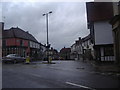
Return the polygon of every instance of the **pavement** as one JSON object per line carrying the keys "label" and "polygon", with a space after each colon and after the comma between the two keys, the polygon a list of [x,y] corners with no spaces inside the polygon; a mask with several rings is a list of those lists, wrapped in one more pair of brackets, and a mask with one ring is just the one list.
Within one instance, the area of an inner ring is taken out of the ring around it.
{"label": "pavement", "polygon": [[97,63],[94,61],[89,61],[86,63],[90,63],[96,70],[98,72],[106,74],[113,76],[117,76],[120,77],[120,66],[115,64],[113,63],[115,62],[108,63],[104,62],[106,63],[102,62],[104,63]]}

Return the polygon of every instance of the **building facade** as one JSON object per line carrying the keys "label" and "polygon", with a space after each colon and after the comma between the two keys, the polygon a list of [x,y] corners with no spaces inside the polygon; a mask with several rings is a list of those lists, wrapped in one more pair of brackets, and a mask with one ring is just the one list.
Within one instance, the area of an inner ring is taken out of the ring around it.
{"label": "building facade", "polygon": [[4,28],[4,23],[2,22],[0,22],[0,61],[2,58],[2,32]]}
{"label": "building facade", "polygon": [[61,49],[59,54],[60,58],[60,59],[69,60],[70,60],[70,56],[71,50],[70,48],[65,48],[65,47]]}
{"label": "building facade", "polygon": [[111,26],[112,24],[112,29],[114,40],[114,49],[115,59],[117,64],[120,64],[120,1],[118,2],[113,2],[113,6],[114,16],[110,21]]}
{"label": "building facade", "polygon": [[40,48],[39,56],[41,60],[45,60],[44,59],[46,55],[46,51],[45,53],[46,49],[46,45],[44,45],[40,43],[39,42]]}
{"label": "building facade", "polygon": [[23,57],[26,57],[28,55],[31,57],[39,58],[38,57],[41,51],[41,47],[39,46],[41,46],[39,42],[32,36],[34,35],[32,35],[28,32],[26,32],[21,29],[17,27],[11,27],[13,28],[7,29],[2,31],[2,37],[3,35],[2,40],[2,55],[3,57],[9,54],[17,54]]}
{"label": "building facade", "polygon": [[49,56],[53,59],[51,60],[58,60],[59,58],[58,52],[55,48],[54,50],[51,46],[51,50],[50,48],[48,52],[49,52]]}
{"label": "building facade", "polygon": [[77,56],[78,54],[78,52],[76,50],[76,41],[71,47],[71,49],[70,58],[74,60],[78,60]]}
{"label": "building facade", "polygon": [[93,44],[91,40],[91,35],[90,34],[86,36],[87,37],[82,38],[82,45],[83,53],[82,51],[83,56],[83,60],[87,60],[85,59],[89,60],[93,60],[94,58],[94,53]]}
{"label": "building facade", "polygon": [[87,11],[87,15],[88,29],[90,29],[91,41],[93,42],[94,54],[96,60],[99,61],[115,61],[114,54],[113,42],[112,27],[109,23],[110,18],[113,17],[112,2],[88,2],[87,4],[86,2]]}
{"label": "building facade", "polygon": [[71,47],[71,59],[78,60],[86,60],[87,59],[92,60],[94,57],[94,53],[93,44],[91,40],[91,35],[90,34],[88,35],[83,38],[80,38],[79,36],[79,40],[75,41],[75,42]]}
{"label": "building facade", "polygon": [[75,42],[71,47],[71,56],[70,54],[71,58],[72,59],[77,60],[81,60],[82,58],[82,53],[83,53],[82,49],[83,51],[82,46],[82,40],[80,36],[78,41],[77,39]]}

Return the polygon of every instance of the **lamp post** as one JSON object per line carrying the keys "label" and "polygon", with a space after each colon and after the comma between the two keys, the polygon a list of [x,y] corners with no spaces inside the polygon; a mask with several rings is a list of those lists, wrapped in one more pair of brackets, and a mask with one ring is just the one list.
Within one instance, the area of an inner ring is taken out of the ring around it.
{"label": "lamp post", "polygon": [[50,47],[48,36],[48,15],[52,13],[52,11],[51,11],[47,13],[42,14],[44,15],[42,16],[46,16],[46,23],[47,35],[47,53],[46,51],[48,63],[50,63],[49,60],[48,52]]}

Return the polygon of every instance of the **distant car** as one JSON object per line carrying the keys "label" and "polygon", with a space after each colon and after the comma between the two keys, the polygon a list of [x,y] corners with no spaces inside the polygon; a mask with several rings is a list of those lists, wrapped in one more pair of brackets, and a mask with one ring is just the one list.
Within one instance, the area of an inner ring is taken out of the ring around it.
{"label": "distant car", "polygon": [[10,62],[16,64],[14,63],[21,62],[25,62],[25,58],[20,56],[16,54],[10,54],[2,58],[2,62],[5,63]]}
{"label": "distant car", "polygon": [[48,59],[49,58],[45,57],[44,56],[43,61],[48,61]]}

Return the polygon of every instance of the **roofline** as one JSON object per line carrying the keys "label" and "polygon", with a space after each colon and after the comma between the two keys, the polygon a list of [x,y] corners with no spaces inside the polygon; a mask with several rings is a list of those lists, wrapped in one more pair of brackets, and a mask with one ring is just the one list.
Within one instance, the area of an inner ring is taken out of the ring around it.
{"label": "roofline", "polygon": [[14,37],[12,38],[18,38],[20,37],[15,36],[14,30],[12,29],[18,29],[24,32],[25,33],[26,33],[32,36],[35,40],[36,41],[29,39],[21,38],[22,39],[29,40],[34,42],[39,43],[35,37],[31,34],[18,27],[12,27],[9,29],[4,29],[4,31],[7,31],[12,30]]}

